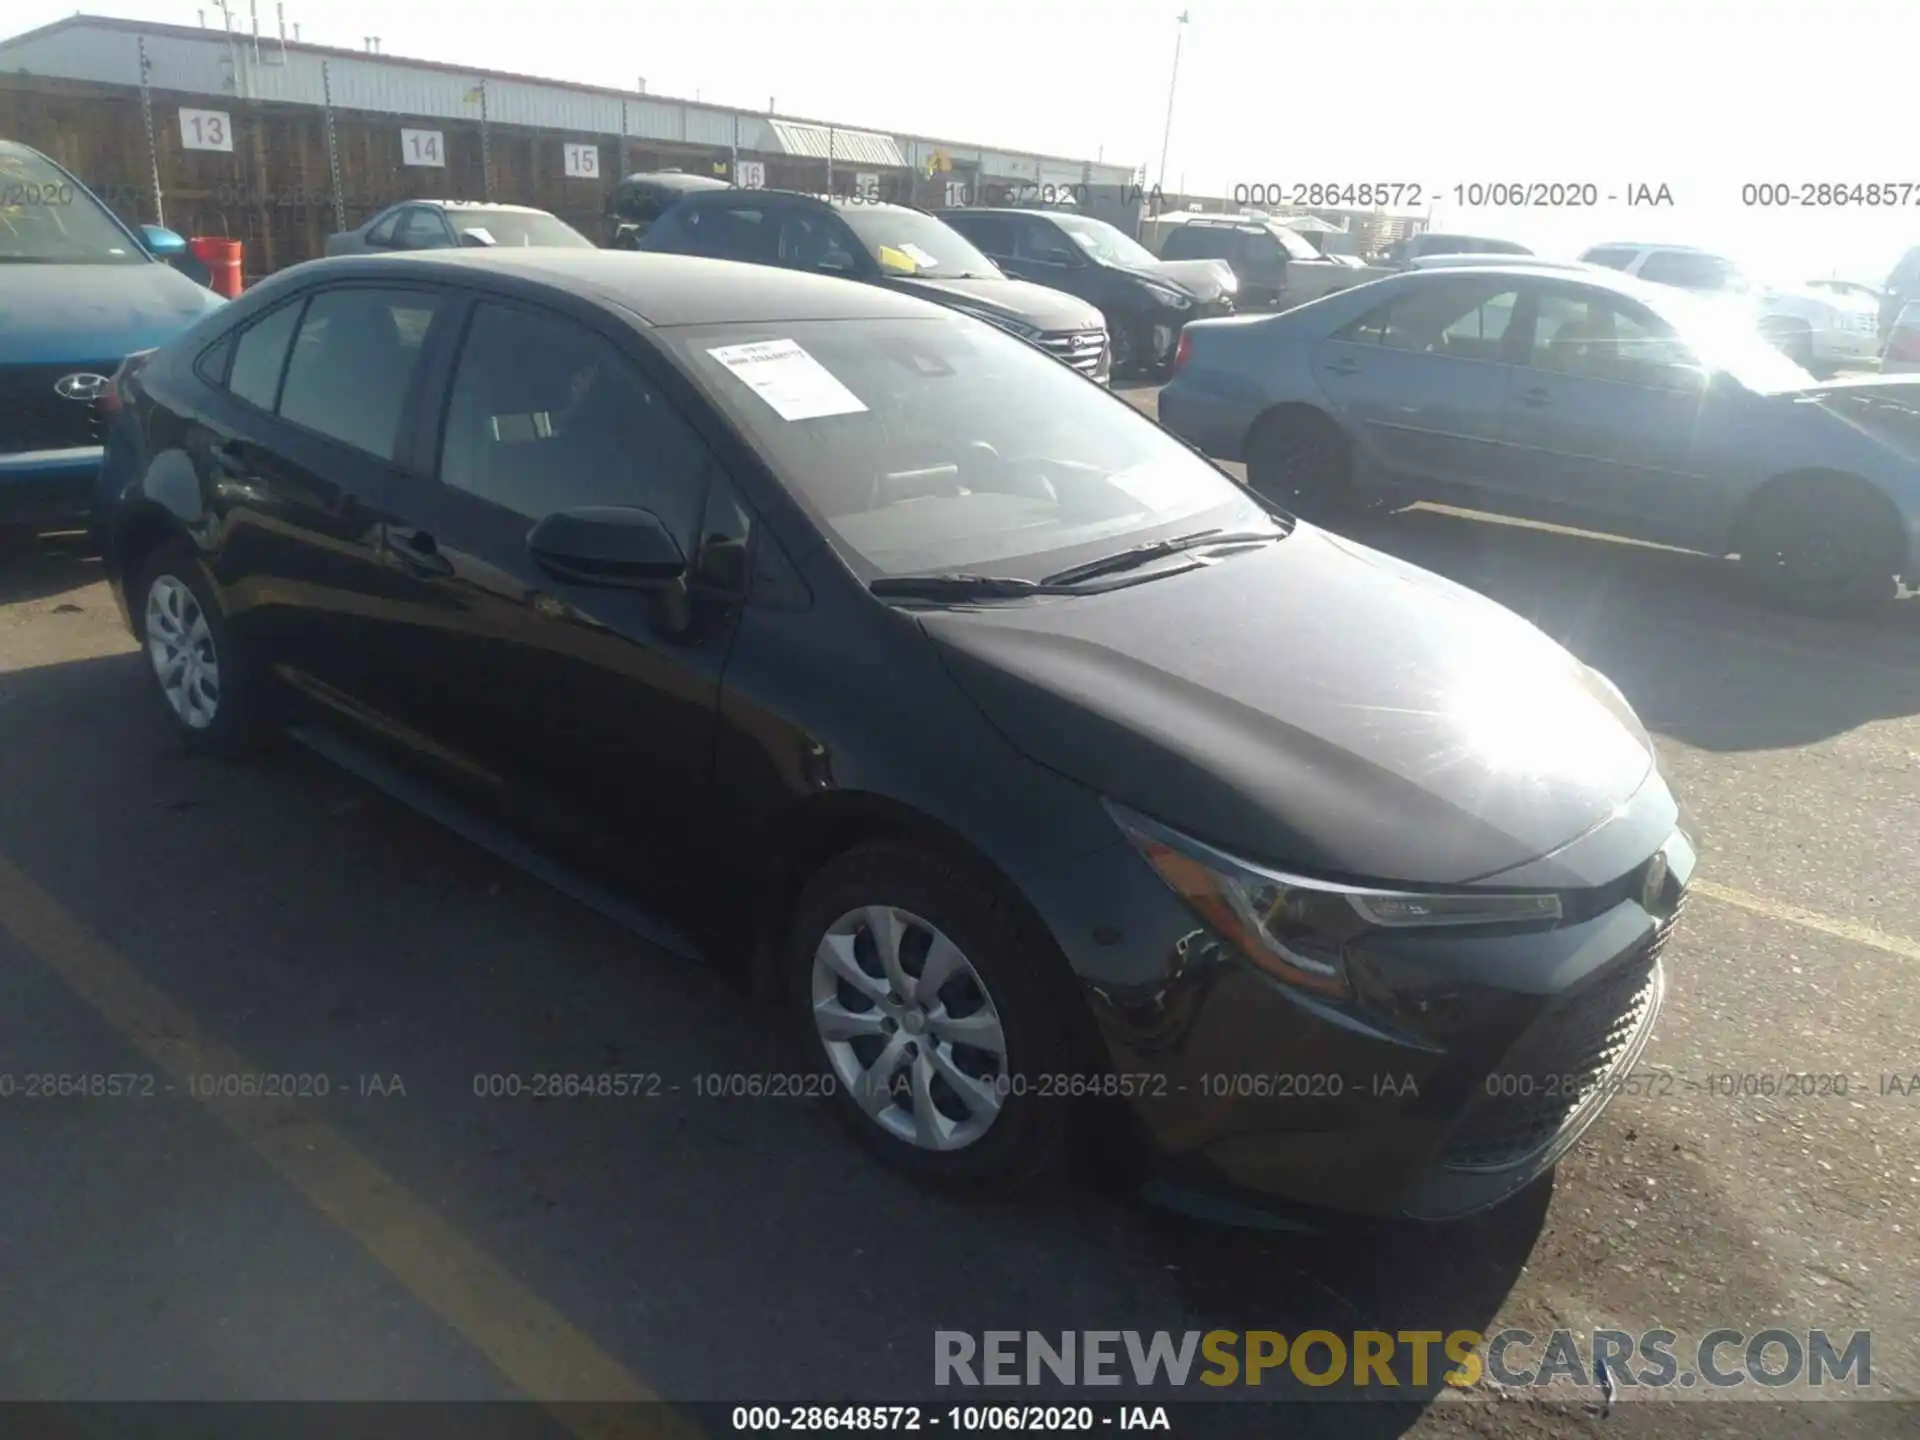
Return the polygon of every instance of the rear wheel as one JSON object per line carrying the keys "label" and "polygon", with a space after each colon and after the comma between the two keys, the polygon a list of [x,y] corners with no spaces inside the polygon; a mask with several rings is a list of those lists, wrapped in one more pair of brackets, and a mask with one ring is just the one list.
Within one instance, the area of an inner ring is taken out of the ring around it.
{"label": "rear wheel", "polygon": [[1762,593],[1779,604],[1814,613],[1862,610],[1892,597],[1902,564],[1904,528],[1889,503],[1863,483],[1835,478],[1810,477],[1777,482],[1761,493],[1743,527],[1739,552],[1743,571]]}
{"label": "rear wheel", "polygon": [[1311,523],[1332,523],[1351,515],[1356,506],[1346,439],[1332,422],[1309,410],[1290,410],[1271,413],[1256,422],[1247,446],[1249,483],[1255,491]]}
{"label": "rear wheel", "polygon": [[941,857],[903,844],[873,842],[830,860],[808,884],[796,907],[789,975],[790,1004],[803,1053],[844,1121],[861,1141],[902,1170],[958,1187],[1005,1189],[1049,1169],[1062,1153],[1067,1130],[1065,1100],[1041,1092],[1045,1078],[1062,1072],[1068,1046],[1040,974],[1046,958],[1011,906],[988,884]]}
{"label": "rear wheel", "polygon": [[151,554],[130,597],[140,621],[141,636],[160,697],[176,730],[190,747],[231,756],[255,747],[263,731],[257,720],[253,678],[193,553],[184,542],[170,540]]}

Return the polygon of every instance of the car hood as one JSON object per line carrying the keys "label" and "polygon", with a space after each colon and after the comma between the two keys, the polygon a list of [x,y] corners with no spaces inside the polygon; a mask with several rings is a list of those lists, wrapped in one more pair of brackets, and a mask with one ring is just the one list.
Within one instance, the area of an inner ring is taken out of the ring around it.
{"label": "car hood", "polygon": [[1104,329],[1104,317],[1093,305],[1053,288],[1009,278],[971,279],[940,279],[929,276],[887,276],[887,285],[932,301],[998,315],[1048,331]]}
{"label": "car hood", "polygon": [[1122,803],[1245,858],[1329,877],[1438,884],[1474,881],[1538,858],[1603,825],[1641,788],[1655,765],[1650,739],[1617,690],[1520,617],[1463,586],[1304,524],[1284,540],[1192,570],[1093,595],[924,613],[921,623],[960,685],[1010,742],[1030,757]]}
{"label": "car hood", "polygon": [[224,300],[164,263],[104,265],[0,264],[0,365],[82,363],[96,364],[164,343]]}
{"label": "car hood", "polygon": [[1237,290],[1237,280],[1225,262],[1211,259],[1190,259],[1186,260],[1160,260],[1151,266],[1144,265],[1115,267],[1127,273],[1164,283],[1169,282],[1203,302],[1212,302]]}
{"label": "car hood", "polygon": [[1911,461],[1920,463],[1920,375],[1862,375],[1815,383],[1783,393],[1789,401],[1815,405],[1854,428],[1883,443]]}

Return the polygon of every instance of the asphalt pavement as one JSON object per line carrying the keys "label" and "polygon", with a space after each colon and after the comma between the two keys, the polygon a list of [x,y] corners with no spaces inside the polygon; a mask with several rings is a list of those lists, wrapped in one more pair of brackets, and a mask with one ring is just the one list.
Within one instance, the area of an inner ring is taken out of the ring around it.
{"label": "asphalt pavement", "polygon": [[[0,1086],[0,1342],[0,1400],[893,1401],[929,1398],[936,1330],[1592,1330],[1871,1330],[1873,1400],[1834,1404],[1806,1394],[1609,1405],[1600,1383],[1552,1400],[1492,1385],[1462,1397],[1432,1383],[1365,1407],[1293,1385],[1270,1403],[1177,1417],[1176,1433],[1399,1435],[1903,1434],[1920,1423],[1920,849],[1920,600],[1853,622],[1788,617],[1749,603],[1715,562],[1682,553],[1419,509],[1369,524],[1359,537],[1496,595],[1614,678],[1647,722],[1704,843],[1699,883],[1671,949],[1668,1005],[1640,1069],[1668,1081],[1620,1098],[1547,1184],[1467,1224],[1334,1239],[1222,1227],[1171,1214],[1077,1176],[1010,1203],[955,1202],[890,1174],[848,1143],[816,1102],[730,1095],[727,1077],[791,1068],[766,1019],[723,976],[671,956],[299,750],[238,766],[184,756],[91,558],[55,541],[0,567]],[[538,1100],[484,1095],[492,1077],[559,1072],[637,1076],[628,1098]],[[27,1094],[30,1076],[80,1077],[78,1094]],[[607,1433],[557,1408],[558,1434]]]}

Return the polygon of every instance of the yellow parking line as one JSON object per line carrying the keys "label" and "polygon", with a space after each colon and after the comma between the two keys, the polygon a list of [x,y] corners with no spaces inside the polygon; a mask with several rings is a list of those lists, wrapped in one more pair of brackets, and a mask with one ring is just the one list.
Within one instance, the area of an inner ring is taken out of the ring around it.
{"label": "yellow parking line", "polygon": [[1920,962],[1920,942],[1852,922],[1828,916],[1784,902],[1776,901],[1702,879],[1695,879],[1689,887],[1692,893],[1774,919],[1878,949],[1907,960]]}
{"label": "yellow parking line", "polygon": [[[693,1435],[692,1426],[662,1407],[636,1413],[624,1405],[658,1399],[637,1378],[325,1123],[294,1102],[215,1095],[195,1097],[320,1211],[356,1240],[406,1288],[481,1353],[522,1393],[549,1406],[563,1427],[586,1440],[633,1435]],[[205,1034],[191,1013],[143,978],[134,967],[4,857],[0,857],[0,923],[162,1071],[181,1094],[190,1093],[190,1076],[263,1073]]]}

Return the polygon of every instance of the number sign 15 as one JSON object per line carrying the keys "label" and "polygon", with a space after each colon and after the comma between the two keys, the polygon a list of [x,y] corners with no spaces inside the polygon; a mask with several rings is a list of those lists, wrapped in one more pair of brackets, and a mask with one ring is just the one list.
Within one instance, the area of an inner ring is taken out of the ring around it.
{"label": "number sign 15", "polygon": [[437,130],[411,129],[402,128],[401,139],[403,163],[410,166],[444,167],[446,162],[443,132]]}
{"label": "number sign 15", "polygon": [[194,150],[218,151],[231,153],[234,147],[231,121],[228,112],[183,108],[179,112],[183,148]]}
{"label": "number sign 15", "polygon": [[564,171],[567,176],[579,178],[598,178],[600,174],[599,163],[599,146],[587,144],[567,144],[563,146],[564,156]]}

